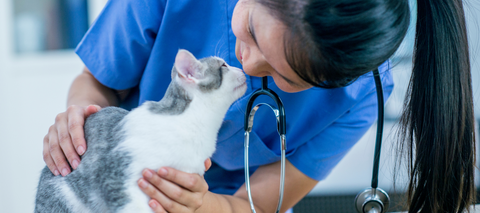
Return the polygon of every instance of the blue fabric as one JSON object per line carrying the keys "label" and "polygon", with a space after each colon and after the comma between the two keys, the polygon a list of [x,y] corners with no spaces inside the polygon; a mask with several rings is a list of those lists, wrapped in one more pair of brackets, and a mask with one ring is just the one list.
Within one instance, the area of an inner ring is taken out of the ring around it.
{"label": "blue fabric", "polygon": [[[76,51],[87,67],[100,82],[108,87],[119,90],[133,88],[133,92],[121,106],[130,109],[148,100],[158,101],[162,98],[170,81],[170,74],[177,51],[181,48],[189,50],[198,58],[215,55],[224,58],[228,64],[242,68],[235,56],[235,39],[231,27],[231,19],[236,0],[164,0],[116,0],[107,2],[106,7],[79,45]],[[276,92],[284,102],[287,120],[287,158],[296,168],[313,179],[322,180],[371,126],[377,115],[375,86],[372,74],[366,74],[345,88],[329,89],[314,88],[294,94],[282,92],[269,78],[269,87]],[[251,93],[261,86],[261,78],[248,76],[247,80],[248,88],[245,96],[234,103],[227,113],[218,136],[217,149],[212,158],[214,166],[204,175],[212,191],[217,193],[232,194],[243,184],[243,120],[247,100]],[[257,112],[250,142],[250,161],[253,171],[259,166],[275,162],[280,160],[279,139],[273,114],[268,109],[261,109]],[[380,67],[386,100],[393,90],[393,83],[388,61]],[[274,104],[267,98],[262,98],[257,100]]]}

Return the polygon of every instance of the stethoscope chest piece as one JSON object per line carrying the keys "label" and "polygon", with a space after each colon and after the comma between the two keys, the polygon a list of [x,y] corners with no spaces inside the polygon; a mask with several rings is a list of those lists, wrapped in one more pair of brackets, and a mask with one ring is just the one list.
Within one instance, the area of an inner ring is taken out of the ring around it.
{"label": "stethoscope chest piece", "polygon": [[355,205],[357,212],[362,213],[381,213],[386,212],[389,206],[390,199],[387,193],[383,190],[379,188],[370,188],[366,189],[357,195],[355,199]]}

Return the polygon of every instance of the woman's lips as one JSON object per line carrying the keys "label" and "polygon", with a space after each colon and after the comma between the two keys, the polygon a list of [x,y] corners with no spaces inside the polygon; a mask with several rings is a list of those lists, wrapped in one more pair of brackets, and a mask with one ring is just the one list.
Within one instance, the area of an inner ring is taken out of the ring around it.
{"label": "woman's lips", "polygon": [[240,46],[239,51],[240,55],[239,55],[241,60],[243,61],[242,52],[241,48],[242,49]]}

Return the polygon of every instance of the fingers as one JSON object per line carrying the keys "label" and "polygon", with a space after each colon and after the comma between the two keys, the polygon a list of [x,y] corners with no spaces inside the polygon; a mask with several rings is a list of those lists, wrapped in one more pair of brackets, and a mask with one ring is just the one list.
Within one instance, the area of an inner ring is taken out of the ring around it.
{"label": "fingers", "polygon": [[87,148],[84,132],[85,119],[92,114],[97,112],[102,108],[97,105],[93,105],[86,107],[72,106],[71,105],[66,112],[58,114],[55,120],[55,124],[51,126],[47,135],[44,139],[44,160],[51,171],[56,175],[61,174],[65,176],[71,172],[70,164],[73,169],[77,169],[81,161],[80,156],[84,154]]}
{"label": "fingers", "polygon": [[[95,113],[101,110],[101,107],[97,105],[90,105],[85,108],[78,107],[74,106],[69,107],[67,111],[68,113],[68,130],[72,140],[73,145],[78,155],[83,155],[86,150],[86,142],[84,134],[84,126],[86,118]],[[71,160],[66,152],[68,160]]]}
{"label": "fingers", "polygon": [[[156,172],[152,170],[146,169],[142,172],[143,177],[137,182],[142,191],[153,200],[149,204],[155,212],[162,212],[162,210],[169,212],[194,212],[202,206],[204,197],[208,190],[208,185],[201,175],[187,173],[167,167],[165,167]],[[157,207],[154,201],[158,201],[158,203],[163,209]]]}
{"label": "fingers", "polygon": [[75,149],[72,140],[70,130],[68,125],[69,121],[68,120],[63,118],[59,118],[56,122],[57,132],[58,136],[57,136],[60,146],[60,147],[73,169],[77,168],[80,162],[80,158]]}
{"label": "fingers", "polygon": [[152,198],[149,202],[149,205],[154,212],[157,213],[167,213],[167,211],[158,203],[159,202],[153,199]]}
{"label": "fingers", "polygon": [[204,163],[205,167],[205,172],[208,171],[212,164],[211,160],[210,159],[209,157],[207,160],[206,159]]}
{"label": "fingers", "polygon": [[101,110],[101,107],[98,105],[90,105],[86,107],[85,110],[85,115],[86,117],[90,116],[90,115],[95,113]]}
{"label": "fingers", "polygon": [[208,191],[208,186],[205,181],[200,175],[196,174],[186,173],[181,171],[166,167],[165,167],[158,170],[157,174],[161,177],[165,179],[175,183],[193,192],[197,192]]}
{"label": "fingers", "polygon": [[177,202],[183,205],[187,206],[193,204],[195,209],[196,208],[202,205],[200,202],[199,206],[195,206],[196,194],[190,192],[176,184],[164,179],[160,178],[155,172],[151,170],[145,169],[142,174],[147,181],[158,189],[164,194],[168,197]]}
{"label": "fingers", "polygon": [[[146,180],[142,178],[138,181],[138,185],[145,194],[154,200],[158,201],[159,206],[155,206],[155,212],[168,212],[185,212],[187,209],[187,207],[182,205],[177,202],[174,201],[166,195],[161,191],[151,184]],[[149,205],[154,204],[158,204],[155,202],[151,202],[150,200]],[[151,205],[150,207],[153,209]]]}
{"label": "fingers", "polygon": [[60,174],[59,170],[55,164],[54,160],[53,159],[50,154],[49,149],[49,138],[48,133],[44,138],[44,147],[43,158],[47,166],[54,175],[57,176]]}
{"label": "fingers", "polygon": [[66,160],[58,140],[58,134],[54,125],[50,128],[49,135],[48,150],[50,154],[52,159],[62,176],[66,176],[70,173],[70,169],[68,164]]}
{"label": "fingers", "polygon": [[[87,116],[86,109],[80,108],[81,107],[70,106],[67,110],[67,125],[59,125],[59,128],[67,128],[69,129],[64,129],[65,133],[65,134],[69,133],[69,140],[71,137],[71,141],[77,155],[72,157],[78,157],[78,155],[83,155],[86,150],[86,143],[84,135],[84,126],[85,120]],[[69,154],[73,155],[73,153],[68,153],[64,149],[66,155],[70,162],[73,162],[74,159],[69,159]],[[73,168],[73,163],[72,166]]]}

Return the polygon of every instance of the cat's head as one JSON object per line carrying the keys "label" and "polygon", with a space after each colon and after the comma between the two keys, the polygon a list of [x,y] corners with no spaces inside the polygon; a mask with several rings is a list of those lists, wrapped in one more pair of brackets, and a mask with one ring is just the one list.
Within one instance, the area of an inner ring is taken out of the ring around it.
{"label": "cat's head", "polygon": [[224,60],[218,57],[209,57],[198,60],[189,52],[186,50],[179,50],[176,57],[174,67],[172,71],[172,81],[175,81],[185,89],[188,94],[194,97],[207,98],[211,98],[232,103],[243,95],[246,90],[246,78],[242,70],[228,65]]}

